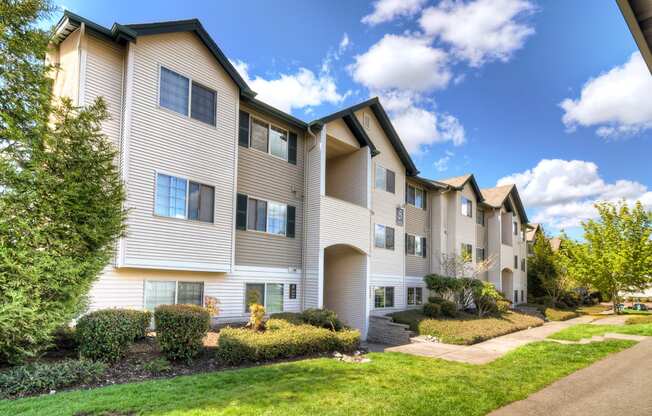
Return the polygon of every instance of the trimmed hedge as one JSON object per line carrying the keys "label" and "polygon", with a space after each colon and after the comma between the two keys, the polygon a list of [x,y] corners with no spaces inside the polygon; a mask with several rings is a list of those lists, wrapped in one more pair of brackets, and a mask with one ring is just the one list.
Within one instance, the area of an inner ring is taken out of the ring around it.
{"label": "trimmed hedge", "polygon": [[97,381],[107,368],[104,363],[85,360],[67,360],[53,363],[35,363],[14,367],[7,371],[0,373],[0,399],[17,398],[34,394],[47,392],[83,383]]}
{"label": "trimmed hedge", "polygon": [[203,349],[203,339],[206,335],[210,327],[210,314],[207,309],[194,305],[162,305],[157,307],[154,314],[157,334],[157,340],[162,353],[170,360],[181,360],[188,361],[195,357]]}
{"label": "trimmed hedge", "polygon": [[338,331],[344,328],[344,326],[338,318],[336,313],[331,310],[325,309],[309,308],[300,313],[285,312],[272,314],[269,319],[278,319],[286,321],[296,325],[302,324],[306,324],[314,326]]}
{"label": "trimmed hedge", "polygon": [[137,339],[144,337],[151,318],[151,312],[123,309],[105,309],[89,313],[78,320],[75,332],[79,347],[79,351],[82,357],[107,362],[114,362],[123,357],[129,346]]}
{"label": "trimmed hedge", "polygon": [[563,321],[574,318],[575,318],[581,315],[577,312],[572,310],[565,310],[550,308],[549,307],[544,309],[543,314],[551,321]]}
{"label": "trimmed hedge", "polygon": [[645,324],[652,324],[652,317],[651,315],[647,315],[645,316],[635,316],[628,318],[625,322],[626,325]]}
{"label": "trimmed hedge", "polygon": [[423,307],[423,314],[428,317],[432,318],[436,318],[441,316],[441,305],[437,303],[426,303]]}
{"label": "trimmed hedge", "polygon": [[267,321],[266,331],[258,332],[243,328],[232,328],[228,327],[221,330],[216,353],[217,361],[227,365],[237,365],[248,361],[256,362],[318,354],[336,351],[348,353],[358,349],[361,334],[356,330],[348,330],[334,331],[305,324],[296,325],[285,320],[271,319]]}

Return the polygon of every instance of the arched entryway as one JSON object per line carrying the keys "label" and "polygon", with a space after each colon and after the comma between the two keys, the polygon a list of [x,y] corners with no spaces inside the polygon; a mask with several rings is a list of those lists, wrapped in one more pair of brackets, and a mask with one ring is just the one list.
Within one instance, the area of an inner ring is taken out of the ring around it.
{"label": "arched entryway", "polygon": [[514,303],[514,281],[513,274],[512,270],[506,268],[501,271],[501,291],[505,296],[508,299]]}
{"label": "arched entryway", "polygon": [[367,255],[352,246],[342,244],[338,244],[325,248],[324,253],[324,280],[323,303],[325,308],[335,311],[344,324],[364,332],[364,328],[366,320],[366,288],[367,266]]}

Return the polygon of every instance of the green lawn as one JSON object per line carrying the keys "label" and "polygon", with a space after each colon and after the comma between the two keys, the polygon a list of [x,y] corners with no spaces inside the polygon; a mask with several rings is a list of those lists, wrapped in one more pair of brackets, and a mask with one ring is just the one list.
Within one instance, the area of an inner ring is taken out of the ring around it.
{"label": "green lawn", "polygon": [[633,342],[616,340],[584,345],[565,345],[547,342],[534,343],[520,348],[487,365],[478,366],[394,353],[370,353],[371,363],[352,364],[324,358],[250,368],[108,387],[89,391],[77,391],[10,401],[0,401],[0,415],[82,415],[123,414],[180,416],[219,415],[406,415],[481,415],[510,402],[521,399],[551,383],[612,353],[632,346]]}
{"label": "green lawn", "polygon": [[640,311],[632,309],[624,309],[619,313],[623,314],[632,315],[652,315],[652,311]]}
{"label": "green lawn", "polygon": [[562,330],[548,337],[552,339],[574,341],[578,341],[584,338],[590,338],[593,336],[601,336],[608,332],[635,335],[652,336],[652,324],[618,325],[581,324],[572,326]]}

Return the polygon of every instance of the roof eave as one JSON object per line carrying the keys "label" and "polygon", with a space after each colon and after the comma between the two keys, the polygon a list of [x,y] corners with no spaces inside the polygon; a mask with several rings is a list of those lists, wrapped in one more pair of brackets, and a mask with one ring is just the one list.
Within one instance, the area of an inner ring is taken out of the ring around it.
{"label": "roof eave", "polygon": [[646,38],[644,34],[636,14],[628,0],[617,0],[617,3],[633,37],[650,72],[652,75],[652,47]]}

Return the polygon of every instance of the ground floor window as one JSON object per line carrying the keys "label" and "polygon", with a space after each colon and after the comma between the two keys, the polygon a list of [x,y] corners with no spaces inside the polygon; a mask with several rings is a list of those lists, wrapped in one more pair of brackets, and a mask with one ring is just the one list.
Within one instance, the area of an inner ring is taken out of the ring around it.
{"label": "ground floor window", "polygon": [[152,311],[159,305],[174,304],[186,304],[203,305],[203,300],[204,286],[203,282],[167,281],[151,281],[147,280],[145,283],[145,299],[144,301],[146,309]]}
{"label": "ground floor window", "polygon": [[374,308],[390,308],[394,307],[394,287],[376,287],[374,290]]}
{"label": "ground floor window", "polygon": [[407,290],[407,304],[410,305],[421,305],[423,302],[423,289],[420,287],[408,287]]}
{"label": "ground floor window", "polygon": [[284,295],[283,284],[275,283],[247,283],[245,290],[245,312],[249,312],[250,305],[255,304],[263,305],[267,314],[282,312],[283,310],[283,297]]}
{"label": "ground floor window", "polygon": [[515,304],[518,303],[518,290],[514,290],[514,302]]}

